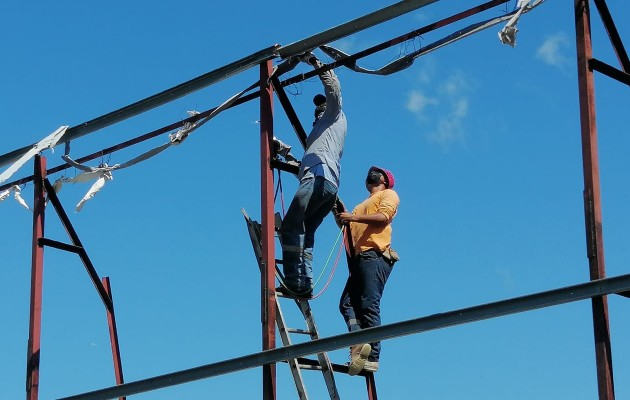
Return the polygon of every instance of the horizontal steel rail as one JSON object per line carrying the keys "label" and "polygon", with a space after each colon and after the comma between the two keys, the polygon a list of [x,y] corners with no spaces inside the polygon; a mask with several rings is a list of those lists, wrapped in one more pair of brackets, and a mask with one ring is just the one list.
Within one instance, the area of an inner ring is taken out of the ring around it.
{"label": "horizontal steel rail", "polygon": [[[196,91],[221,81],[270,59],[277,57],[277,45],[274,45],[231,63],[156,94],[114,111],[68,129],[57,145],[70,141],[132,117],[175,100]],[[34,146],[30,145],[0,156],[0,167],[1,167],[20,157]]]}
{"label": "horizontal steel rail", "polygon": [[313,49],[321,45],[330,43],[341,38],[398,17],[410,12],[436,2],[439,0],[404,0],[397,3],[358,18],[327,30],[307,38],[279,48],[278,52],[282,58],[286,58],[300,54]]}
{"label": "horizontal steel rail", "polygon": [[[306,73],[299,74],[280,82],[276,76],[274,80],[274,86],[278,94],[279,100],[284,101],[280,89],[313,77],[319,73],[351,63],[382,50],[396,45],[405,41],[445,26],[480,12],[504,3],[510,0],[492,0],[488,2],[423,27],[343,58]],[[179,128],[187,122],[193,123],[206,117],[214,111],[216,107],[198,114],[163,127],[116,145],[101,150],[75,160],[81,164],[93,160],[153,138],[162,134]],[[0,192],[14,185],[21,185],[32,181],[35,176],[31,175],[10,182],[6,182],[0,185]],[[248,102],[259,97],[259,90],[242,97],[232,104],[229,108]],[[50,175],[72,167],[68,164],[61,164],[48,170],[46,174]],[[306,140],[298,133],[302,143]]]}
{"label": "horizontal steel rail", "polygon": [[280,362],[289,359],[348,347],[360,343],[367,343],[449,327],[568,303],[606,295],[626,292],[630,290],[630,274],[626,274],[523,296],[446,312],[419,318],[329,337],[265,351],[167,374],[127,383],[86,393],[63,398],[58,400],[106,400],[145,392],[257,367],[267,364]]}
{"label": "horizontal steel rail", "polygon": [[[117,110],[70,128],[58,144],[62,144],[96,131],[172,101],[191,93],[211,85],[277,56],[287,57],[299,54],[323,44],[325,44],[397,17],[435,2],[439,0],[404,0],[397,3],[307,38],[283,47],[276,45],[267,48],[181,84]],[[34,146],[29,145],[0,156],[0,167],[4,166],[17,159]]]}
{"label": "horizontal steel rail", "polygon": [[597,71],[607,76],[620,82],[630,86],[630,74],[624,72],[612,66],[594,58],[593,58],[588,61],[589,67],[592,71]]}

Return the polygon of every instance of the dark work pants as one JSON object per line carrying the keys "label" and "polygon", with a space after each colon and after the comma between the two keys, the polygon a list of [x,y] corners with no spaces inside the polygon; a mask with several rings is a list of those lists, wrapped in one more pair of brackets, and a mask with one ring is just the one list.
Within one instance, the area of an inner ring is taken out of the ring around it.
{"label": "dark work pants", "polygon": [[[350,332],[381,325],[380,310],[380,303],[385,286],[392,269],[392,265],[373,249],[357,255],[351,263],[348,279],[340,300],[339,308]],[[368,358],[371,362],[379,360],[381,346],[379,342],[371,343],[372,351]]]}
{"label": "dark work pants", "polygon": [[306,178],[302,180],[281,225],[280,232],[282,241],[284,281],[289,289],[300,293],[313,289],[312,269],[313,251],[315,240],[315,233],[325,217],[332,209],[337,197],[337,187],[323,177],[318,177],[312,178]]}

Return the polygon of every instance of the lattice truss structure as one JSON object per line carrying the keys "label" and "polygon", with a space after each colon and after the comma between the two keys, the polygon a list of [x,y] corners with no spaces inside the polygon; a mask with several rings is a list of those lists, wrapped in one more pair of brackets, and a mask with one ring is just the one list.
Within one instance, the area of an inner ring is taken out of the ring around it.
{"label": "lattice truss structure", "polygon": [[[356,344],[397,337],[500,316],[587,299],[592,300],[600,399],[614,399],[614,390],[606,294],[621,294],[627,296],[630,290],[630,274],[607,279],[603,260],[602,223],[597,160],[593,75],[595,71],[630,86],[630,62],[605,0],[575,0],[575,13],[584,168],[586,230],[591,282],[382,326],[369,330],[349,333],[275,349],[275,320],[274,269],[265,267],[274,264],[273,233],[273,167],[293,171],[291,165],[276,162],[277,149],[272,146],[272,97],[277,96],[301,143],[305,143],[306,133],[302,127],[285,91],[286,87],[310,78],[325,70],[344,67],[359,73],[387,76],[411,67],[416,58],[494,26],[500,41],[509,46],[515,46],[519,19],[543,4],[546,0],[518,0],[514,9],[487,20],[476,21],[431,43],[422,46],[377,69],[370,69],[361,65],[361,59],[457,22],[473,19],[479,13],[507,4],[511,0],[492,0],[350,55],[329,45],[336,40],[354,34],[428,5],[439,0],[406,0],[286,46],[272,46],[164,91],[74,127],[62,126],[38,142],[0,156],[0,200],[6,200],[11,195],[34,215],[31,317],[27,371],[27,398],[36,399],[38,395],[43,247],[48,246],[78,254],[108,312],[117,385],[88,393],[71,396],[66,399],[109,399],[148,391],[255,367],[263,367],[263,399],[275,399],[275,362],[342,348]],[[261,304],[265,318],[262,333],[266,351],[135,382],[123,383],[113,303],[108,278],[100,278],[82,245],[56,194],[65,183],[91,182],[91,186],[75,207],[78,212],[119,170],[132,167],[184,142],[191,134],[225,110],[256,99],[261,102],[261,178],[263,194],[262,207],[262,281]],[[70,143],[86,135],[130,118],[250,69],[260,67],[260,79],[212,109],[188,112],[190,117],[74,160],[70,153]],[[620,65],[616,68],[592,57],[590,23],[590,4],[596,5]],[[166,136],[164,144],[123,163],[90,165],[94,160],[153,138]],[[72,245],[43,238],[43,217],[47,201],[53,205],[69,235]],[[318,48],[334,60],[311,72],[292,75],[298,55]],[[64,164],[47,169],[42,152],[65,143]],[[73,178],[61,178],[52,183],[46,177],[69,168],[77,168],[81,173]],[[12,181],[15,173],[34,158],[35,174]],[[31,206],[22,196],[22,184],[34,182],[34,201]],[[376,398],[375,387],[368,387],[368,398]]]}

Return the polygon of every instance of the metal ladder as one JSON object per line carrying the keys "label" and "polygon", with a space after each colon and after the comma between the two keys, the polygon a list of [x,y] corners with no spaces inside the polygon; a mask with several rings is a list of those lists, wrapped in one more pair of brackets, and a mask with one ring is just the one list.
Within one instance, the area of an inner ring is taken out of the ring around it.
{"label": "metal ladder", "polygon": [[[347,366],[334,365],[334,369],[326,352],[317,354],[317,361],[304,358],[289,359],[288,362],[296,387],[300,400],[307,400],[309,399],[301,372],[303,370],[321,370],[331,400],[340,400],[333,374],[334,370],[340,372],[347,372]],[[289,334],[302,334],[309,335],[311,340],[317,340],[319,336],[312,311],[308,300],[304,299],[288,299],[294,301],[302,314],[306,323],[307,329],[302,329],[288,328],[280,305],[279,299],[285,297],[280,293],[276,292],[276,322],[283,345],[288,346],[292,344]],[[260,269],[262,270],[262,252],[260,224],[249,217],[243,208],[242,210],[256,257]],[[277,222],[280,215],[276,215]]]}

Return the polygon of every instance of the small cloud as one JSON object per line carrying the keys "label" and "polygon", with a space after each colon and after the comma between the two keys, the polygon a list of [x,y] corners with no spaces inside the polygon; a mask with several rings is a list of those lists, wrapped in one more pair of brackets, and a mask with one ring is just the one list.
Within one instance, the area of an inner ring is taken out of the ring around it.
{"label": "small cloud", "polygon": [[[463,72],[457,70],[441,82],[437,82],[433,77],[435,68],[426,72],[419,81],[423,86],[430,82],[435,89],[434,95],[417,89],[409,92],[405,108],[422,119],[424,124],[430,126],[425,131],[427,140],[442,146],[447,147],[455,143],[464,143],[466,134],[464,121],[469,113],[469,95],[473,90],[473,85]],[[431,107],[431,113],[427,112],[427,107]],[[432,129],[430,125],[434,125]]]}
{"label": "small cloud", "polygon": [[421,12],[418,12],[413,14],[413,19],[417,22],[425,22],[429,20],[429,16],[425,13]]}
{"label": "small cloud", "polygon": [[564,50],[568,49],[570,44],[569,40],[566,34],[560,32],[546,38],[542,45],[538,49],[535,56],[547,64],[564,70],[564,69],[568,67],[570,63],[569,58],[564,54]]}
{"label": "small cloud", "polygon": [[463,73],[458,71],[453,74],[449,77],[439,86],[439,90],[445,94],[450,97],[457,97],[461,95],[461,94],[470,90],[470,86],[463,74]]}
{"label": "small cloud", "polygon": [[441,118],[438,122],[437,129],[428,135],[428,139],[432,142],[439,144],[443,146],[447,146],[453,143],[460,143],[464,142],[464,132],[463,125],[460,118],[452,118],[448,116]]}
{"label": "small cloud", "polygon": [[356,42],[354,38],[350,37],[346,37],[339,40],[333,43],[332,42],[332,46],[346,53],[352,53],[356,45],[355,41]]}
{"label": "small cloud", "polygon": [[514,289],[515,285],[515,280],[510,270],[505,268],[496,268],[495,272],[502,284],[505,289],[510,290]]}
{"label": "small cloud", "polygon": [[422,118],[424,117],[424,111],[427,106],[432,105],[436,105],[439,103],[437,99],[428,97],[424,95],[424,94],[417,90],[412,90],[409,94],[408,100],[406,104],[406,108],[413,113]]}
{"label": "small cloud", "polygon": [[436,69],[436,65],[434,59],[429,57],[423,60],[422,66],[419,70],[416,75],[416,79],[422,84],[429,84],[433,82],[434,77]]}
{"label": "small cloud", "polygon": [[445,103],[449,106],[441,115],[438,119],[436,130],[429,134],[429,140],[444,146],[448,146],[454,143],[465,143],[465,138],[464,119],[468,116],[469,110],[469,103],[468,94],[472,91],[471,86],[462,71],[457,71],[439,85],[438,90],[440,96],[445,98]]}
{"label": "small cloud", "polygon": [[468,114],[468,106],[469,102],[468,98],[458,98],[453,104],[453,116],[459,119],[461,119],[467,116]]}

